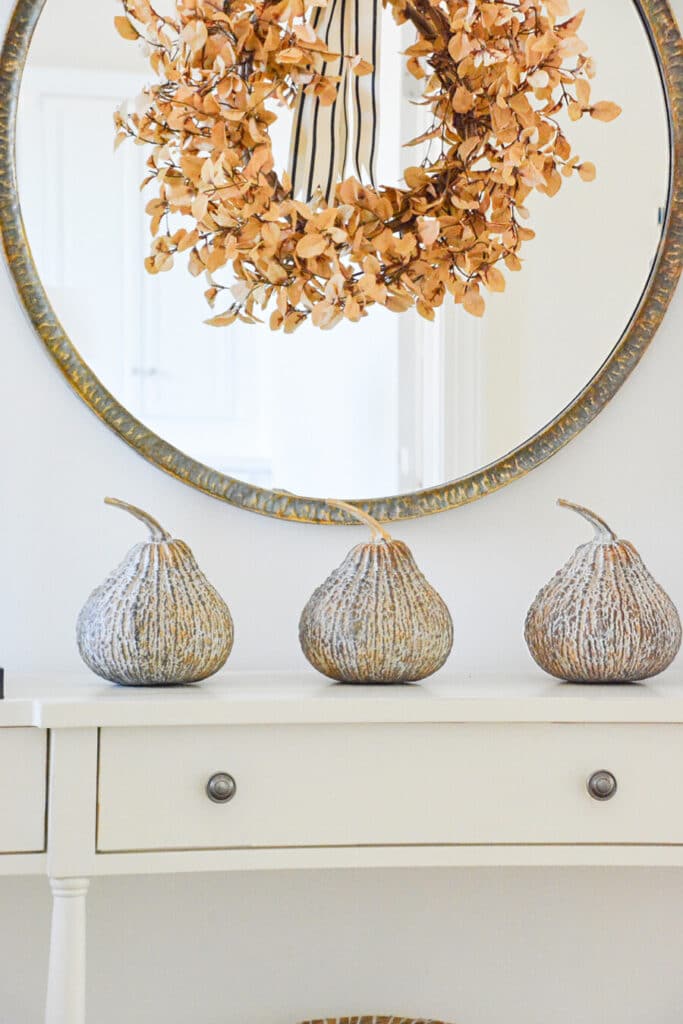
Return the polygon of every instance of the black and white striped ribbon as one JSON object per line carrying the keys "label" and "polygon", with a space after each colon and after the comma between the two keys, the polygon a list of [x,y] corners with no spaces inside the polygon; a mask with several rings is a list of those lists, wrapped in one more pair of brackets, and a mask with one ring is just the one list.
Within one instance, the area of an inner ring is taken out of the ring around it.
{"label": "black and white striped ribbon", "polygon": [[[352,143],[350,155],[356,175],[361,182],[375,186],[379,107],[378,84],[381,32],[381,0],[328,0],[326,7],[316,7],[310,23],[332,52],[342,54],[332,65],[325,63],[322,73],[340,77],[337,95],[332,105],[323,106],[317,98],[301,91],[296,105],[290,148],[290,173],[295,197],[309,200],[319,188],[329,203],[333,199],[336,184],[343,178],[349,154],[349,139]],[[372,73],[362,76],[354,75],[346,58],[349,53],[359,55],[373,66]]]}

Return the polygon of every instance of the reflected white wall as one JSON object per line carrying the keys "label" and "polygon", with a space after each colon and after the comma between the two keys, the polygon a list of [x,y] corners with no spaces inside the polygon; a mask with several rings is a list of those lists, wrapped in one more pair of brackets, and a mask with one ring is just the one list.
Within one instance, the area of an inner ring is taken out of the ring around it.
{"label": "reflected white wall", "polygon": [[487,462],[523,440],[559,413],[599,367],[629,320],[648,275],[661,233],[660,214],[666,207],[669,163],[666,114],[654,57],[644,47],[644,31],[635,6],[628,4],[619,9],[618,46],[614,45],[615,15],[613,0],[589,0],[580,34],[595,52],[598,73],[592,84],[592,98],[613,100],[623,108],[620,118],[607,124],[586,117],[566,128],[575,153],[597,165],[597,179],[587,184],[574,175],[553,199],[534,192],[526,204],[532,213],[528,223],[538,236],[523,247],[523,272],[508,275],[507,293],[488,297],[488,311],[483,323],[483,349],[486,375],[487,415],[485,422]]}

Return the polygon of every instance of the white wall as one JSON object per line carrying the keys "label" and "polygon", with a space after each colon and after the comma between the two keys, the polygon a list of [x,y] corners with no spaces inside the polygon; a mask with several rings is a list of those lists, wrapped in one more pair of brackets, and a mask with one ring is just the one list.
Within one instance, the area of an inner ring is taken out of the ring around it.
{"label": "white wall", "polygon": [[[98,1024],[292,1024],[299,1015],[372,1011],[437,1014],[467,1024],[678,1024],[683,997],[680,955],[683,926],[683,878],[679,871],[448,871],[347,874],[218,876],[97,881],[91,895],[90,1019]],[[114,494],[146,507],[193,546],[201,562],[231,604],[238,627],[232,667],[301,667],[295,629],[299,612],[310,592],[362,533],[276,522],[222,505],[178,484],[128,450],[75,399],[32,333],[6,275],[0,274],[2,483],[0,507],[0,662],[12,671],[77,668],[72,625],[86,595],[140,535],[135,522],[100,504],[103,494]],[[453,671],[524,671],[530,664],[520,631],[532,595],[587,534],[579,521],[552,506],[559,494],[594,506],[637,545],[661,581],[683,607],[683,405],[680,394],[683,371],[683,292],[679,292],[652,349],[609,408],[570,446],[526,479],[479,503],[397,528],[450,605],[456,621]],[[0,1024],[38,1024],[43,999],[48,913],[45,881],[2,879],[0,883]],[[683,0],[673,4],[683,17]]]}
{"label": "white wall", "polygon": [[[93,1024],[290,1024],[312,1016],[375,1012],[440,1015],[457,1024],[680,1024],[682,917],[681,875],[679,871],[521,870],[465,869],[422,872],[276,873],[97,881],[90,894],[89,1021]],[[0,1020],[5,1024],[39,1024],[47,946],[48,908],[43,883],[5,881],[0,890],[6,917],[1,946]]]}

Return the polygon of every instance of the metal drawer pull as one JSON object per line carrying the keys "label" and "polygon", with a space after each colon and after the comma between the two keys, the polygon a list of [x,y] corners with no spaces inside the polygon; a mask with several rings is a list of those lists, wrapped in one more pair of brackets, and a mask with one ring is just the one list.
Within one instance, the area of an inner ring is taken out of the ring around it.
{"label": "metal drawer pull", "polygon": [[235,780],[229,773],[219,772],[211,776],[206,785],[206,793],[210,800],[217,803],[225,803],[231,800],[235,796],[237,787]]}
{"label": "metal drawer pull", "polygon": [[606,770],[600,770],[593,773],[587,780],[587,790],[591,797],[599,801],[605,801],[611,799],[617,791],[618,786],[616,778],[612,773]]}

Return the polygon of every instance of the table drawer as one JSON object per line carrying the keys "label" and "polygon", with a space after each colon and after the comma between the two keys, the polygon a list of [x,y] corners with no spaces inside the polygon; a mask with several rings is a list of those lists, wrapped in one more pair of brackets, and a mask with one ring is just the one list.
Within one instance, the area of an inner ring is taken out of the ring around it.
{"label": "table drawer", "polygon": [[[100,738],[98,849],[102,851],[407,844],[683,844],[683,725],[457,724],[333,725],[103,728]],[[601,768],[611,771],[619,781],[616,796],[601,803],[587,793],[586,778]],[[206,797],[207,780],[216,772],[230,773],[238,784],[234,798],[222,805]]]}
{"label": "table drawer", "polygon": [[0,854],[13,853],[38,852],[45,849],[47,745],[47,735],[45,731],[34,728],[0,728]]}

